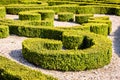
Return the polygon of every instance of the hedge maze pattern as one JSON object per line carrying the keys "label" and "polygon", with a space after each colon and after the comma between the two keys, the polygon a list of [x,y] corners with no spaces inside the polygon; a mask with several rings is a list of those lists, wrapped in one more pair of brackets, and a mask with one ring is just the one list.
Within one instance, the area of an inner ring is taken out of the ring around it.
{"label": "hedge maze pattern", "polygon": [[[58,1],[50,0],[52,1],[46,0],[45,1],[39,0],[2,0],[0,3],[1,4],[0,11],[0,38],[3,38],[7,37],[11,34],[13,34],[21,36],[31,37],[30,39],[26,39],[22,44],[22,53],[25,59],[34,64],[46,69],[58,70],[67,71],[75,71],[93,69],[99,68],[104,66],[110,63],[112,54],[112,49],[111,42],[107,37],[110,33],[112,29],[111,28],[112,23],[107,16],[101,17],[94,17],[94,14],[113,14],[119,16],[120,14],[120,5],[119,7],[120,1],[118,0],[101,0],[97,1],[91,0],[74,0],[64,1],[56,0]],[[31,80],[36,79],[43,80],[58,80],[54,78],[53,77],[44,75],[41,73],[36,71],[32,71],[29,69],[22,66],[17,66],[17,64],[6,59],[2,57],[0,57],[1,60],[0,65],[0,78],[3,79],[7,80],[7,78],[10,78],[16,80]],[[66,27],[54,27],[54,16],[58,14],[58,20],[61,21],[73,21],[73,22],[81,24],[82,25],[65,28]],[[7,19],[5,17],[6,13],[9,14],[14,14],[19,15],[19,20],[15,20]],[[15,70],[17,71],[12,71],[12,66],[15,66],[19,67]],[[24,70],[21,75],[19,72],[22,68]],[[5,68],[3,67],[6,65],[10,65]],[[27,74],[27,73],[30,72],[29,78]]]}

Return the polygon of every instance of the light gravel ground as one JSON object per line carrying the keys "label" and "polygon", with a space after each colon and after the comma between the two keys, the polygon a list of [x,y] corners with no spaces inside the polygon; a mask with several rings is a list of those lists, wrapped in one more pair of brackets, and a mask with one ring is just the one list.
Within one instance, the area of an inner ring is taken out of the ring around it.
{"label": "light gravel ground", "polygon": [[[47,70],[36,67],[33,65],[27,62],[23,57],[21,53],[22,46],[21,44],[24,39],[26,39],[26,37],[20,37],[13,35],[9,36],[8,38],[0,39],[0,55],[4,56],[20,64],[24,65],[33,69],[39,70],[44,73],[47,74],[51,75],[58,78],[60,80],[120,80],[120,48],[119,50],[120,46],[120,17],[119,17],[112,15],[108,15],[113,23],[112,26],[112,33],[107,37],[110,38],[112,40],[113,44],[113,54],[112,59],[110,64],[102,68],[86,71],[70,72],[64,72],[51,70]],[[96,15],[94,16],[98,16],[100,15]]]}

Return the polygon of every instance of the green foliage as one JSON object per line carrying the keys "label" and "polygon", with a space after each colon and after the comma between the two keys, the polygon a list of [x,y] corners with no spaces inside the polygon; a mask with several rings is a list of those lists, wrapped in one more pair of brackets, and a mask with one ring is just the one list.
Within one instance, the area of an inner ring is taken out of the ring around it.
{"label": "green foliage", "polygon": [[0,38],[4,38],[9,36],[9,27],[8,26],[0,25]]}
{"label": "green foliage", "polygon": [[61,21],[73,21],[74,19],[74,14],[69,12],[60,12],[62,13],[58,13],[58,20]]}
{"label": "green foliage", "polygon": [[19,2],[19,0],[0,0],[0,4],[4,5],[5,4],[15,4]]}
{"label": "green foliage", "polygon": [[[36,43],[36,41],[32,41],[28,39],[24,41],[23,40],[22,49],[22,54],[23,54],[25,59],[26,59],[30,62],[35,64],[43,68],[48,69],[58,70],[67,71],[76,71],[83,70],[94,69],[105,66],[106,65],[110,63],[111,58],[112,54],[111,41],[107,38],[103,36],[87,32],[80,31],[76,31],[77,30],[73,31],[67,31],[64,33],[62,34],[68,34],[68,36],[72,33],[73,33],[72,36],[75,37],[80,35],[85,37],[83,41],[83,50],[51,50],[47,49],[41,50],[40,48],[32,47],[32,45],[37,45],[37,46],[41,45]],[[84,48],[87,47],[89,48]],[[76,37],[75,39],[77,39]],[[36,44],[34,44],[35,42]]]}
{"label": "green foliage", "polygon": [[109,16],[100,16],[102,17],[98,16],[96,17],[89,17],[90,20],[109,20]]}
{"label": "green foliage", "polygon": [[108,36],[108,24],[102,23],[103,24],[99,23],[86,23],[88,24],[84,24],[84,26],[89,26],[90,28],[90,32],[94,32],[94,33],[103,35]]}
{"label": "green foliage", "polygon": [[0,7],[0,18],[4,18],[6,14],[6,11],[5,7]]}
{"label": "green foliage", "polygon": [[33,10],[35,11],[30,11],[20,12],[19,15],[19,19],[22,20],[45,20],[49,19],[50,20],[54,20],[54,11],[50,10]]}
{"label": "green foliage", "polygon": [[93,6],[79,6],[77,10],[76,11],[77,14],[94,14],[95,13],[94,8]]}
{"label": "green foliage", "polygon": [[22,20],[41,20],[41,15],[36,13],[23,12],[20,12],[19,15],[19,19]]}
{"label": "green foliage", "polygon": [[112,22],[109,20],[88,20],[88,23],[103,23],[108,24],[108,36],[112,30]]}
{"label": "green foliage", "polygon": [[0,79],[3,80],[57,80],[57,79],[47,75],[43,74],[39,71],[32,70],[29,68],[25,67],[10,60],[0,56]]}
{"label": "green foliage", "polygon": [[63,31],[58,29],[52,28],[51,29],[48,25],[48,27],[42,26],[31,26],[17,25],[9,25],[10,33],[11,34],[15,34],[20,36],[33,37],[45,38],[54,39],[61,40],[62,36],[61,36],[63,32]]}
{"label": "green foliage", "polygon": [[89,18],[89,17],[93,17],[93,14],[76,14],[75,17],[75,22],[80,24],[87,23]]}

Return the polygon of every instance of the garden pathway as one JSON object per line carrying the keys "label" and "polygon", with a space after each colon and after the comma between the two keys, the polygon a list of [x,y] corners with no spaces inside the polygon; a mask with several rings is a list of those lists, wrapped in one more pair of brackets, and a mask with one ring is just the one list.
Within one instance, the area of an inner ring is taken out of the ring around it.
{"label": "garden pathway", "polygon": [[[10,59],[18,63],[31,68],[37,70],[39,70],[44,73],[47,74],[51,75],[58,78],[60,80],[120,80],[120,17],[112,15],[108,15],[110,18],[113,24],[112,25],[112,31],[110,35],[107,37],[110,38],[112,40],[113,44],[112,49],[113,47],[113,54],[112,59],[110,64],[102,68],[86,71],[70,72],[63,72],[59,71],[49,70],[42,69],[31,64],[24,59],[21,53],[22,46],[21,44],[24,39],[26,39],[26,37],[21,37],[14,35],[10,35],[9,37],[2,39],[0,39],[0,55],[1,55]],[[7,17],[9,16],[13,18],[13,17],[11,15],[7,15]],[[14,18],[16,19],[19,17],[17,16],[15,17]],[[100,15],[95,15],[98,16]]]}

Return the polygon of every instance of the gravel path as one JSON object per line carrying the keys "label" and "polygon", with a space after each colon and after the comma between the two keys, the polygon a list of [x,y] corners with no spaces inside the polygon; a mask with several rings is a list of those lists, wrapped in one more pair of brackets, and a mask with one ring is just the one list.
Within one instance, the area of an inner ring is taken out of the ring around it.
{"label": "gravel path", "polygon": [[[0,55],[4,56],[16,62],[29,67],[33,69],[39,70],[44,73],[47,74],[49,74],[53,76],[58,78],[60,80],[120,80],[120,48],[119,50],[120,46],[120,35],[119,37],[120,33],[120,17],[119,17],[112,15],[111,14],[110,19],[111,19],[113,23],[112,25],[113,29],[112,27],[112,32],[109,37],[112,40],[113,44],[113,54],[112,59],[110,64],[102,68],[86,71],[70,72],[64,72],[51,70],[47,70],[36,67],[33,65],[27,62],[23,57],[21,53],[22,46],[21,45],[22,41],[25,39],[27,38],[25,37],[20,37],[13,35],[9,36],[8,38],[0,39]],[[96,16],[98,16],[97,14]]]}

